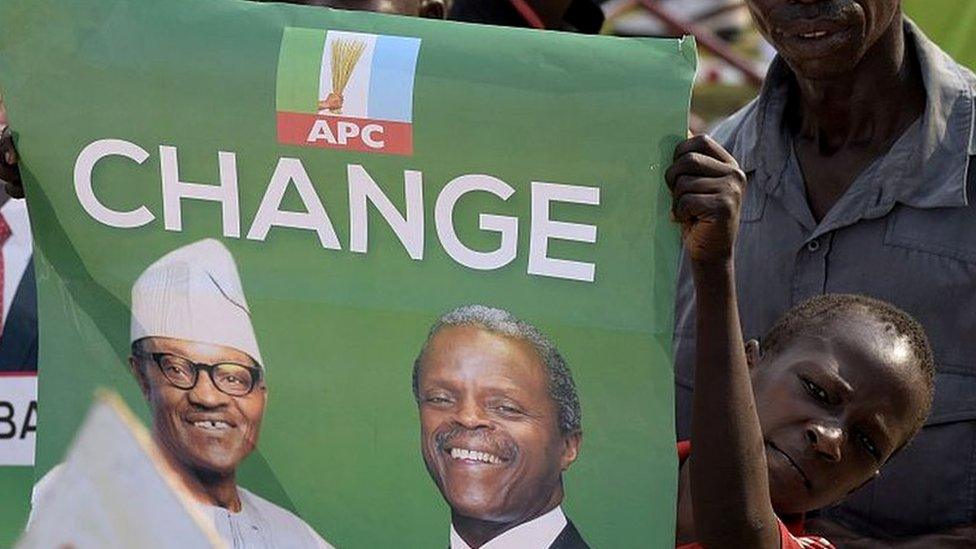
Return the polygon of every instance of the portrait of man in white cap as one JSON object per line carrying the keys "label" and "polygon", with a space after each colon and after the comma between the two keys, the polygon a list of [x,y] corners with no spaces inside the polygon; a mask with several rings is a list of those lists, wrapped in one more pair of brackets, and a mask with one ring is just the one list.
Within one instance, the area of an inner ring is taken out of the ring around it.
{"label": "portrait of man in white cap", "polygon": [[180,475],[192,496],[230,547],[325,548],[332,547],[299,517],[236,485],[236,468],[256,447],[268,394],[265,378],[265,367],[251,321],[249,309],[233,257],[221,243],[210,238],[174,250],[146,268],[132,288],[131,347],[130,366],[152,411],[152,437],[173,469]]}

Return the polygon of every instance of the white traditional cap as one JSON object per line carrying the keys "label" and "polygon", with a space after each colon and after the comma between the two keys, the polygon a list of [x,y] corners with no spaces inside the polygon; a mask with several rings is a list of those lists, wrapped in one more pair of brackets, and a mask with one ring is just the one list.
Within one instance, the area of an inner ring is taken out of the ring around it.
{"label": "white traditional cap", "polygon": [[132,288],[131,321],[131,343],[146,337],[165,337],[232,347],[248,354],[263,368],[264,363],[259,350],[235,261],[225,246],[215,239],[205,239],[177,249],[167,254],[148,267],[139,277]]}

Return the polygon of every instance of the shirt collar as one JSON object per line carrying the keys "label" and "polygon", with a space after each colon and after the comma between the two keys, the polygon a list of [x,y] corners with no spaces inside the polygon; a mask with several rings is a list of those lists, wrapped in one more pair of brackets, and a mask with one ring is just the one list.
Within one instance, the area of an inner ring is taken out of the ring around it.
{"label": "shirt collar", "polygon": [[[880,200],[890,203],[901,202],[914,207],[925,208],[967,206],[966,185],[970,155],[976,155],[976,136],[973,131],[975,119],[973,86],[976,80],[972,73],[958,64],[923,34],[913,22],[906,17],[903,23],[907,46],[913,45],[918,59],[926,93],[926,106],[919,125],[914,126],[907,131],[920,131],[918,153],[902,178],[881,181]],[[785,124],[785,113],[792,73],[785,61],[778,55],[771,64],[754,108],[755,115],[737,134],[733,147],[744,171],[757,172],[756,183],[768,194],[774,193],[790,155],[791,140]]]}
{"label": "shirt collar", "polygon": [[0,213],[4,218],[11,230],[11,235],[7,243],[15,244],[18,246],[30,248],[32,240],[29,219],[25,200],[10,198],[0,209]]}
{"label": "shirt collar", "polygon": [[[519,525],[499,535],[480,547],[480,549],[508,549],[549,548],[568,523],[560,505],[552,510],[532,520]],[[471,549],[456,531],[452,523],[450,531],[450,549]]]}

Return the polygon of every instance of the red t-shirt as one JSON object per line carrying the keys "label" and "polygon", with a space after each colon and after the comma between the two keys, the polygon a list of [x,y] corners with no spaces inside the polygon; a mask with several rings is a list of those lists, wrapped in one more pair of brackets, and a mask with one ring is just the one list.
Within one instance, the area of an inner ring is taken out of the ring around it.
{"label": "red t-shirt", "polygon": [[[804,535],[804,526],[802,517],[797,520],[786,524],[778,518],[782,549],[836,549],[829,541],[821,537]],[[684,464],[691,452],[691,441],[681,441],[676,444],[679,461],[679,466]],[[699,543],[695,542],[678,546],[677,549],[703,549]]]}

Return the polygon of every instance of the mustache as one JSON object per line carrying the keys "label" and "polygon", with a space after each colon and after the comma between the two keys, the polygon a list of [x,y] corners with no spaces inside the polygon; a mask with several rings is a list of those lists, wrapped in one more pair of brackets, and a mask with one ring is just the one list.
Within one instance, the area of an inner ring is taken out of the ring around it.
{"label": "mustache", "polygon": [[779,24],[807,20],[826,20],[836,22],[843,22],[858,12],[858,7],[853,0],[825,0],[825,1],[808,4],[789,3],[774,10],[769,19],[774,23]]}
{"label": "mustache", "polygon": [[483,429],[469,430],[459,426],[455,426],[449,429],[435,433],[434,440],[436,447],[442,451],[455,447],[475,447],[504,458],[509,458],[515,454],[517,449],[513,444],[496,438]]}

